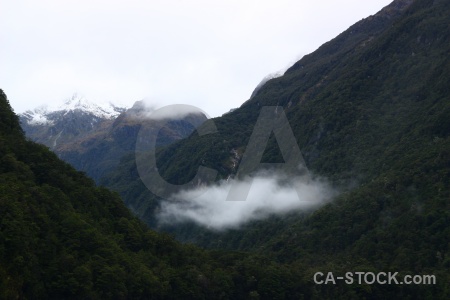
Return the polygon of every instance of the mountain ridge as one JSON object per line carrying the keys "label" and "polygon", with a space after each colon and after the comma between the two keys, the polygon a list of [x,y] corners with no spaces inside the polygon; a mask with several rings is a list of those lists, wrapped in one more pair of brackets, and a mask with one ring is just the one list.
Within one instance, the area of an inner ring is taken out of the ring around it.
{"label": "mountain ridge", "polygon": [[90,101],[83,97],[74,94],[71,98],[67,99],[62,105],[51,107],[47,106],[43,106],[18,114],[23,128],[28,137],[37,142],[44,144],[54,150],[56,150],[60,144],[68,143],[72,140],[82,137],[110,122],[126,110],[125,108],[118,107],[110,103],[105,105],[100,105]]}
{"label": "mountain ridge", "polygon": [[[267,81],[253,97],[239,108],[215,120],[218,133],[200,136],[195,134],[157,150],[157,167],[164,179],[173,184],[183,184],[192,179],[201,165],[219,171],[218,180],[225,180],[236,171],[263,106],[282,106],[308,167],[315,174],[326,177],[342,190],[340,196],[316,210],[269,216],[265,219],[248,223],[240,228],[221,232],[212,232],[193,222],[175,223],[162,227],[157,218],[163,200],[151,194],[139,178],[133,153],[121,158],[120,165],[101,182],[120,193],[126,205],[150,227],[173,233],[179,240],[217,249],[211,254],[230,267],[229,259],[243,254],[223,250],[251,251],[251,258],[231,267],[234,277],[228,276],[231,268],[218,264],[224,270],[211,273],[197,272],[198,267],[184,268],[186,277],[204,283],[204,276],[219,280],[228,291],[245,291],[238,295],[224,292],[223,298],[302,299],[397,299],[401,297],[413,299],[449,299],[450,237],[450,61],[448,55],[450,51],[450,1],[416,0],[397,0],[376,16],[367,18],[292,66],[283,76]],[[352,284],[320,285],[312,283],[316,272],[340,274],[359,272],[436,275],[436,285]],[[280,161],[280,153],[276,149],[276,140],[271,138],[262,159],[268,163]],[[171,283],[178,296],[195,293],[182,281],[175,279]],[[135,239],[129,233],[128,244],[133,248]],[[218,261],[207,261],[215,267]]]}
{"label": "mountain ridge", "polygon": [[[450,41],[450,32],[447,17],[450,10],[450,2],[417,0],[415,1],[395,1],[391,7],[372,19],[375,23],[363,22],[369,32],[377,32],[368,45],[357,47],[371,36],[366,32],[350,33],[355,27],[298,62],[282,76],[268,81],[253,98],[236,110],[214,120],[219,133],[200,137],[193,135],[158,152],[158,169],[165,179],[174,184],[183,184],[192,179],[200,165],[218,170],[220,180],[236,172],[231,161],[244,152],[261,107],[278,105],[283,107],[308,167],[315,174],[323,176],[342,188],[342,193],[336,200],[312,213],[294,213],[251,223],[241,229],[218,233],[213,233],[191,222],[176,224],[166,229],[183,241],[223,249],[250,250],[274,254],[282,261],[292,263],[312,254],[333,255],[351,261],[357,256],[365,266],[421,271],[440,270],[444,279],[448,260],[435,258],[437,252],[447,258],[449,249],[445,238],[449,235],[450,188],[449,124],[450,114],[449,102],[450,63],[448,57]],[[120,192],[128,205],[141,209],[137,211],[138,216],[151,226],[157,226],[158,204],[151,209],[144,203],[164,201],[153,196],[143,185],[139,185],[133,157],[128,157],[105,184]],[[275,152],[276,140],[271,140],[267,146],[265,162],[277,161],[280,157]],[[133,176],[121,177],[125,168]],[[133,194],[125,187],[133,181]]]}
{"label": "mountain ridge", "polygon": [[[4,93],[0,88],[0,291],[0,299],[221,299],[248,299],[249,293],[265,299],[273,299],[273,293],[262,285],[257,286],[252,282],[244,283],[242,277],[264,282],[266,272],[258,267],[251,267],[252,263],[262,259],[241,253],[208,252],[192,246],[182,245],[169,236],[151,231],[126,209],[118,195],[94,184],[92,180],[58,158],[46,147],[26,139],[20,125],[18,116],[14,114]],[[282,287],[292,295],[300,295],[299,284]],[[270,269],[288,277],[289,272],[284,266],[278,265]]]}
{"label": "mountain ridge", "polygon": [[117,117],[120,113],[124,112],[127,108],[117,106],[111,103],[105,104],[100,104],[87,100],[86,98],[75,93],[61,105],[52,107],[47,105],[41,106],[31,110],[28,110],[20,114],[23,121],[30,125],[38,125],[53,124],[53,119],[55,119],[58,114],[66,114],[75,111],[80,111],[86,114],[90,114],[101,119],[111,119]]}
{"label": "mountain ridge", "polygon": [[122,156],[134,151],[137,135],[142,125],[157,127],[165,124],[158,137],[157,142],[158,147],[169,144],[187,136],[207,118],[199,114],[188,114],[172,120],[167,123],[163,120],[152,120],[150,116],[155,108],[147,105],[143,100],[135,102],[131,108],[127,109],[117,107],[111,104],[102,106],[89,101],[82,97],[75,95],[62,105],[52,109],[37,108],[35,116],[30,112],[19,114],[21,123],[26,135],[34,141],[41,143],[47,146],[61,158],[72,165],[77,169],[85,172],[98,182],[110,171],[117,166]]}

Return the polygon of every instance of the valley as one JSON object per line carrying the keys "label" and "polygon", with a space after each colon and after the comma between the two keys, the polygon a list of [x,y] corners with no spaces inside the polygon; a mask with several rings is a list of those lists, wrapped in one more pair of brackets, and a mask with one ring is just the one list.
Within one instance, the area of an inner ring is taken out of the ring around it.
{"label": "valley", "polygon": [[[3,91],[0,105],[0,218],[0,298],[179,299],[448,299],[450,295],[450,66],[450,2],[441,0],[396,0],[375,15],[365,18],[295,63],[281,75],[265,79],[241,106],[219,117],[209,119],[203,114],[191,113],[160,119],[151,119],[155,109],[138,100],[133,107],[99,106],[79,97],[71,97],[65,107],[52,110],[40,108],[15,115]],[[436,284],[346,284],[343,280],[332,284],[316,284],[313,279],[317,273],[342,275],[348,272],[397,272],[401,275],[434,275]],[[148,153],[155,155],[156,165],[150,165],[169,185],[186,185],[167,197],[148,188],[140,167],[149,161]],[[215,177],[196,177],[201,167],[214,171]],[[145,127],[153,134],[154,145],[140,135]],[[240,190],[231,199],[226,198],[234,183]]]}

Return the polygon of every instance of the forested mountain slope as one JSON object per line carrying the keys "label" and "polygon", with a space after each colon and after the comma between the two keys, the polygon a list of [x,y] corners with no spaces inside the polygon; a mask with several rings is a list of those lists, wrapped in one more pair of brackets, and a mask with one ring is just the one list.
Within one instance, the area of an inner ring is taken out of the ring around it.
{"label": "forested mountain slope", "polygon": [[[305,280],[287,266],[275,263],[268,266],[263,263],[267,258],[229,252],[208,252],[193,246],[180,244],[168,236],[150,230],[127,210],[118,196],[104,188],[96,187],[93,181],[58,158],[44,146],[26,140],[19,124],[19,119],[12,111],[5,94],[0,89],[0,299],[248,299],[252,297],[272,300],[278,294],[296,299],[312,291]],[[270,271],[281,275],[276,281],[274,290]],[[287,278],[294,280],[286,285]]]}
{"label": "forested mountain slope", "polygon": [[[313,212],[289,214],[252,222],[240,228],[221,232],[211,232],[194,224],[179,223],[168,229],[181,239],[220,249],[249,250],[249,253],[201,250],[193,246],[183,246],[166,236],[150,231],[126,210],[117,195],[96,186],[90,180],[59,160],[44,147],[26,141],[3,93],[0,103],[0,218],[0,298],[67,298],[300,299],[448,299],[450,295],[450,102],[450,21],[450,2],[442,0],[396,0],[381,12],[358,23],[342,34],[295,64],[281,77],[270,80],[238,109],[214,121],[219,132],[201,136],[195,134],[158,152],[158,169],[170,183],[184,183],[193,178],[200,164],[216,169],[223,180],[237,171],[236,163],[242,157],[262,106],[278,105],[283,107],[309,170],[314,174],[328,178],[341,193],[334,201]],[[122,159],[121,165],[104,183],[120,192],[126,204],[147,224],[158,227],[155,215],[162,200],[151,194],[139,179],[132,154]],[[436,285],[343,284],[317,285],[311,280],[317,271],[343,276],[346,272],[398,272],[402,275],[436,275]],[[279,162],[281,156],[272,138],[265,152],[264,162]]]}
{"label": "forested mountain slope", "polygon": [[[170,237],[150,230],[127,210],[117,195],[103,188],[96,187],[92,180],[60,160],[44,146],[26,140],[19,124],[19,119],[12,111],[5,94],[0,89],[0,298],[5,299],[328,299],[393,298],[403,295],[413,299],[447,299],[449,294],[444,268],[431,269],[438,278],[437,285],[432,287],[345,285],[332,286],[318,285],[313,282],[313,275],[318,271],[340,271],[343,266],[335,256],[306,254],[303,258],[290,263],[284,263],[270,255],[225,251],[206,251],[191,245],[181,245]],[[358,265],[360,270],[367,270],[367,265]],[[443,262],[442,266],[448,268],[448,262]],[[359,259],[352,264],[361,263]]]}
{"label": "forested mountain slope", "polygon": [[[376,270],[388,269],[419,273],[440,273],[446,283],[449,277],[450,195],[450,31],[450,1],[417,0],[413,1],[395,1],[376,15],[361,21],[292,66],[283,76],[270,80],[255,93],[253,97],[238,109],[214,120],[219,133],[201,136],[194,135],[165,149],[158,154],[158,169],[170,183],[184,183],[193,178],[201,164],[217,170],[221,179],[237,172],[232,163],[234,152],[242,156],[262,106],[283,106],[309,170],[314,174],[326,177],[341,189],[341,195],[333,202],[310,214],[292,214],[252,223],[240,229],[217,233],[209,231],[193,224],[177,224],[168,229],[181,239],[221,248],[248,249],[275,254],[281,261],[294,262],[330,257],[334,268],[354,268],[361,266]],[[136,212],[149,225],[156,226],[155,213],[159,201],[140,183],[132,156],[104,183],[122,192],[127,204],[139,208]],[[273,139],[266,148],[264,160],[268,162],[281,160],[276,143]],[[133,193],[126,188],[133,184]]]}

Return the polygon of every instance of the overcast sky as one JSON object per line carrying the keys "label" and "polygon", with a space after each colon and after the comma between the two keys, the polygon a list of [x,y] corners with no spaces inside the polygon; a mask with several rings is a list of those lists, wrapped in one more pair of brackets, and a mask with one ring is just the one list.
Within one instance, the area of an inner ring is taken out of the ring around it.
{"label": "overcast sky", "polygon": [[111,102],[130,106],[136,101],[145,98],[160,106],[167,104],[192,104],[202,109],[212,116],[218,116],[246,101],[256,86],[266,75],[286,68],[327,41],[333,38],[356,22],[375,13],[392,0],[318,0],[312,1],[290,0],[264,1],[150,0],[146,1],[86,0],[0,0],[0,86],[6,93],[15,111],[20,112],[43,104],[56,105],[71,97],[75,92],[94,102]]}

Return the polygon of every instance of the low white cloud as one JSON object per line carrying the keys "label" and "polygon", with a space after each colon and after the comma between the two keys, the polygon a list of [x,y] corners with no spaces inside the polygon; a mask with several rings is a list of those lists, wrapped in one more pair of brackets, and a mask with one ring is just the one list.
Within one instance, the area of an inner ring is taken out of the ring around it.
{"label": "low white cloud", "polygon": [[[271,176],[256,176],[252,180],[248,178],[242,181],[223,181],[214,185],[186,191],[174,195],[168,200],[163,201],[159,215],[159,219],[162,224],[193,221],[212,230],[220,230],[238,227],[250,221],[265,218],[273,214],[279,215],[294,211],[315,209],[330,200],[336,193],[325,180],[302,177],[292,177],[288,179],[284,176],[273,175]],[[251,185],[249,194],[242,193],[242,198],[231,201],[226,201],[231,185],[237,185],[237,188],[245,190],[246,186]],[[200,190],[202,192],[200,196],[194,198]]]}
{"label": "low white cloud", "polygon": [[[136,102],[135,103],[132,108],[127,111],[127,117],[139,120],[152,120],[156,121],[165,120],[180,120],[190,115],[197,115],[204,116],[205,120],[209,118],[209,115],[201,109],[191,105],[183,104],[175,104],[165,105],[157,102],[147,98]],[[194,126],[198,126],[200,124],[195,123]]]}
{"label": "low white cloud", "polygon": [[208,117],[207,113],[196,107],[191,105],[183,104],[173,104],[169,105],[153,110],[148,110],[146,117],[149,119],[155,120],[174,119],[181,119],[189,115],[196,114],[205,115],[203,116]]}

